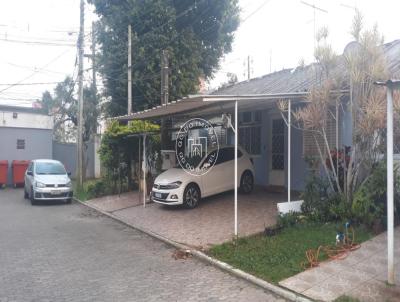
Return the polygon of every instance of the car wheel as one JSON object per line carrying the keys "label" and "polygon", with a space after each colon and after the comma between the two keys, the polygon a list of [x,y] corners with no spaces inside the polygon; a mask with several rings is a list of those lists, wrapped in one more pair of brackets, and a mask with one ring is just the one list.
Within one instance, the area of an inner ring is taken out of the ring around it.
{"label": "car wheel", "polygon": [[30,197],[31,205],[36,205],[37,203],[37,202],[34,197],[34,192],[32,187],[31,190]]}
{"label": "car wheel", "polygon": [[252,192],[254,187],[254,179],[252,174],[250,171],[246,171],[241,175],[240,187],[239,189],[241,193],[248,194]]}
{"label": "car wheel", "polygon": [[67,204],[71,204],[72,200],[73,199],[69,198],[67,199],[66,199],[65,203]]}
{"label": "car wheel", "polygon": [[200,192],[199,188],[195,185],[193,184],[189,184],[185,189],[183,195],[183,200],[185,207],[191,209],[195,208],[198,204],[200,200]]}

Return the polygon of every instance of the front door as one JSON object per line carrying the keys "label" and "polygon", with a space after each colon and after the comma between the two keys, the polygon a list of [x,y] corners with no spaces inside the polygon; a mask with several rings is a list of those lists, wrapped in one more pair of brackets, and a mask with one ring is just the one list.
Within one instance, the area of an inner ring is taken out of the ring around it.
{"label": "front door", "polygon": [[271,118],[270,131],[270,150],[269,159],[270,163],[269,178],[269,185],[274,186],[285,186],[285,123],[282,117],[277,115]]}

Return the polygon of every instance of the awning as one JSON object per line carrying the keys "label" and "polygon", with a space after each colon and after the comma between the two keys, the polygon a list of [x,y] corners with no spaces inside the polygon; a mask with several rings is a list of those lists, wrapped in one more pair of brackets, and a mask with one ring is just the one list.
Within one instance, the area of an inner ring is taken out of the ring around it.
{"label": "awning", "polygon": [[116,117],[115,119],[122,121],[139,120],[147,119],[151,120],[174,115],[182,115],[186,114],[191,115],[196,114],[196,115],[209,113],[226,110],[234,110],[234,101],[238,101],[245,107],[254,107],[262,105],[273,105],[277,100],[284,99],[292,99],[293,102],[300,101],[305,101],[308,95],[308,92],[297,92],[295,93],[273,94],[241,95],[195,95],[168,103],[168,105],[162,105],[128,115]]}

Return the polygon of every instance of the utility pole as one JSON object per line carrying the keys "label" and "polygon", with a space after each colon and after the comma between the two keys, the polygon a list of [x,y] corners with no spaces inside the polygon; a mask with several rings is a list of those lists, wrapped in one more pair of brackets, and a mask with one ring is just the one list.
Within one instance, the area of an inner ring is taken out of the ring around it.
{"label": "utility pole", "polygon": [[[161,104],[162,106],[166,106],[168,105],[169,93],[169,75],[168,77],[169,69],[168,51],[164,50],[162,51],[161,64]],[[168,149],[168,135],[166,119],[162,117],[161,122],[161,149]]]}
{"label": "utility pole", "polygon": [[96,69],[95,50],[96,43],[95,36],[95,22],[92,22],[92,43],[91,48],[92,52],[91,56],[92,60],[92,80],[94,97],[96,97],[97,93],[97,89],[96,74]]}
{"label": "utility pole", "polygon": [[162,57],[161,82],[161,105],[166,105],[168,104],[169,94],[169,87],[168,83],[169,79],[169,64],[168,51],[163,49],[162,53]]}
{"label": "utility pole", "polygon": [[127,112],[129,116],[132,112],[132,30],[131,25],[128,25],[128,103]]}
{"label": "utility pole", "polygon": [[78,42],[78,123],[77,152],[77,167],[76,176],[78,183],[78,187],[81,188],[83,184],[83,136],[83,88],[83,68],[84,46],[84,0],[80,0],[80,28]]}

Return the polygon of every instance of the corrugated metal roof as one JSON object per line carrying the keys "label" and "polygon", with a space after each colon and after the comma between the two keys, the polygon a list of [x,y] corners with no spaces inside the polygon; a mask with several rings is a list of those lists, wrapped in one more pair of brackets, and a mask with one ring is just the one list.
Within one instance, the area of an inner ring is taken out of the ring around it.
{"label": "corrugated metal roof", "polygon": [[217,111],[226,110],[233,106],[232,102],[236,100],[244,103],[244,105],[251,106],[263,104],[271,104],[278,99],[305,99],[307,94],[308,93],[288,93],[284,94],[264,94],[242,95],[196,95],[170,103],[167,105],[159,106],[146,110],[123,116],[116,117],[117,120],[124,121],[146,119],[155,119],[165,117],[170,117],[177,114],[182,115],[184,114],[189,115],[202,113],[204,114]]}
{"label": "corrugated metal roof", "polygon": [[12,105],[0,104],[0,111],[11,112],[20,112],[36,114],[44,115],[48,115],[46,112],[45,114],[41,108],[26,107]]}
{"label": "corrugated metal roof", "polygon": [[[309,91],[313,85],[318,84],[316,80],[322,73],[322,69],[319,64],[315,63],[302,67],[298,67],[294,69],[285,69],[253,79],[241,82],[225,87],[219,89],[211,94],[218,95],[230,95],[253,94],[264,94],[281,93],[302,92]],[[383,49],[387,64],[387,67],[391,77],[400,77],[400,40],[397,40],[383,45]],[[332,73],[340,78],[341,89],[347,89],[349,80],[348,72],[343,55],[338,57],[337,64],[333,70]]]}

